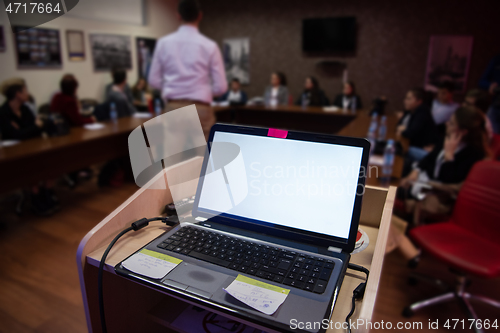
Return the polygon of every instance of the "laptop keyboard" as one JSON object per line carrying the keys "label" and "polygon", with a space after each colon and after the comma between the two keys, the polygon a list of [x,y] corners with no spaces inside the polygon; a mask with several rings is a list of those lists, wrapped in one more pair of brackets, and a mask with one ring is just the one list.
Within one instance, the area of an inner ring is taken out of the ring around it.
{"label": "laptop keyboard", "polygon": [[296,252],[243,240],[233,237],[192,227],[184,227],[158,245],[159,248],[189,256],[240,272],[289,286],[320,294],[324,292],[334,266],[334,261]]}

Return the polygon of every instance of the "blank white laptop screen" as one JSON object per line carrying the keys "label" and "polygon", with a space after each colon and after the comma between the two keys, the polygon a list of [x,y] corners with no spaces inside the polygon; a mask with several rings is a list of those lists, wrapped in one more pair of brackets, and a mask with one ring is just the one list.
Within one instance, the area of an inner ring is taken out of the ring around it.
{"label": "blank white laptop screen", "polygon": [[238,157],[229,165],[215,172],[210,168],[212,156],[210,158],[205,177],[201,177],[203,184],[198,205],[199,209],[229,214],[251,219],[347,239],[349,233],[356,194],[363,149],[358,147],[250,135],[224,132],[216,132],[213,139],[214,145],[226,142],[236,144],[241,149]]}

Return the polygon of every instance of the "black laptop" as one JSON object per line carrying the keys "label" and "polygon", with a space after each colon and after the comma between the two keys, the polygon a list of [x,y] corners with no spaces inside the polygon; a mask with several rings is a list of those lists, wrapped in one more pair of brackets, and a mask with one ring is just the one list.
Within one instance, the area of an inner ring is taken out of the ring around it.
{"label": "black laptop", "polygon": [[[368,160],[369,142],[363,139],[222,124],[216,124],[212,129],[202,167],[191,217],[142,248],[180,259],[181,263],[163,277],[156,279],[148,278],[128,270],[121,263],[115,266],[116,273],[165,291],[175,296],[280,332],[291,331],[291,322],[319,322],[331,316],[356,239]],[[239,275],[286,289],[290,292],[274,314],[267,315],[243,303],[224,291]],[[318,332],[323,330],[317,325],[313,329],[302,332]]]}

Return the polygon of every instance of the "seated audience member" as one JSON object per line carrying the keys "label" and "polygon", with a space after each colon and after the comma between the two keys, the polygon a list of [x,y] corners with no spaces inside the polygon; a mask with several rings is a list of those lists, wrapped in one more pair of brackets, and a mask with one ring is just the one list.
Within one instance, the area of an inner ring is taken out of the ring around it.
{"label": "seated audience member", "polygon": [[493,136],[493,132],[492,125],[490,119],[486,115],[488,111],[490,104],[490,99],[487,93],[480,89],[472,89],[467,92],[463,101],[462,106],[468,107],[475,107],[483,113],[485,117],[485,125],[489,141]]}
{"label": "seated audience member", "polygon": [[148,87],[147,81],[143,78],[139,78],[137,82],[132,89],[133,103],[136,108],[141,110],[142,111],[147,111],[149,102],[151,100],[152,96],[152,95]]}
{"label": "seated audience member", "polygon": [[430,111],[424,102],[425,92],[422,88],[415,88],[408,91],[404,101],[405,111],[398,123],[397,134],[397,138],[406,138],[409,142],[409,148],[406,165],[410,165],[415,161],[419,161],[429,153],[433,148],[437,140],[437,129]]}
{"label": "seated audience member", "polygon": [[[34,116],[31,110],[25,104],[29,99],[29,93],[25,81],[19,78],[13,78],[4,82],[1,87],[1,91],[6,99],[5,103],[0,107],[0,131],[3,140],[23,140],[38,137],[42,134],[42,130],[44,126],[43,122],[38,118]],[[32,208],[35,214],[43,216],[49,215],[56,211],[58,207],[58,200],[53,190],[51,182],[45,182],[45,185],[33,186],[31,189],[31,200]]]}
{"label": "seated audience member", "polygon": [[234,78],[231,81],[230,86],[230,90],[228,91],[223,95],[219,98],[218,97],[217,101],[222,102],[227,102],[231,105],[246,105],[246,104],[248,100],[247,94],[242,90],[241,89],[241,84],[239,80],[240,79]]}
{"label": "seated audience member", "polygon": [[6,100],[0,108],[0,131],[3,140],[23,140],[40,136],[44,125],[41,119],[34,116],[32,111],[26,104],[29,100],[29,93],[25,81],[20,78],[14,78],[6,81],[2,84],[2,94],[5,96]]}
{"label": "seated audience member", "polygon": [[78,82],[72,74],[65,74],[60,82],[60,89],[62,90],[53,97],[50,106],[51,112],[58,113],[68,122],[70,126],[82,126],[82,125],[95,122],[95,117],[86,117],[82,115],[80,111],[81,109],[80,103],[77,96]]}
{"label": "seated audience member", "polygon": [[280,105],[289,105],[289,94],[288,89],[286,86],[286,78],[284,74],[280,72],[275,72],[271,74],[270,84],[266,89],[264,95],[264,102],[266,106],[272,106],[272,107]]}
{"label": "seated audience member", "polygon": [[134,106],[129,100],[125,91],[127,85],[126,81],[127,79],[127,75],[125,70],[115,70],[113,74],[113,84],[107,98],[106,103],[110,105],[113,103],[115,104],[118,115],[118,117],[123,117],[130,116],[136,112],[136,108]]}
{"label": "seated audience member", "polygon": [[[414,223],[420,223],[423,214],[440,215],[451,212],[455,198],[461,184],[466,178],[471,168],[476,162],[488,157],[488,153],[484,116],[476,107],[460,107],[446,124],[446,136],[443,142],[435,147],[432,151],[419,162],[411,173],[401,181],[402,188],[408,190],[406,197],[406,213],[414,214]],[[422,183],[430,185],[430,192],[425,194],[421,188]],[[417,211],[415,206],[418,202],[414,200],[419,199]]]}
{"label": "seated audience member", "polygon": [[487,112],[487,115],[491,123],[494,134],[500,134],[500,54],[492,59],[489,64],[487,68],[483,74],[480,80],[479,85],[484,90],[488,91],[491,96],[493,101],[491,106]]}
{"label": "seated audience member", "polygon": [[356,103],[356,109],[362,109],[362,102],[360,96],[356,95],[356,91],[355,86],[353,82],[350,81],[343,84],[343,90],[341,94],[336,95],[333,105],[343,109],[352,109],[352,103]]}
{"label": "seated audience member", "polygon": [[304,91],[296,101],[296,105],[309,106],[325,106],[329,104],[329,102],[322,89],[320,89],[319,84],[316,78],[311,76],[306,78],[304,86]]}
{"label": "seated audience member", "polygon": [[[112,92],[112,88],[114,85],[114,78],[115,72],[125,72],[125,76],[126,76],[126,72],[125,70],[118,67],[113,67],[112,71],[111,72],[112,82],[107,85],[105,89],[105,96],[104,100],[106,100],[109,98],[109,94]],[[126,81],[123,90],[123,92],[127,98],[129,102],[129,103],[134,104],[134,98],[130,87],[128,83]]]}
{"label": "seated audience member", "polygon": [[453,101],[454,84],[449,81],[445,81],[439,85],[436,97],[433,101],[431,111],[435,124],[438,125],[445,124],[459,107],[459,104]]}

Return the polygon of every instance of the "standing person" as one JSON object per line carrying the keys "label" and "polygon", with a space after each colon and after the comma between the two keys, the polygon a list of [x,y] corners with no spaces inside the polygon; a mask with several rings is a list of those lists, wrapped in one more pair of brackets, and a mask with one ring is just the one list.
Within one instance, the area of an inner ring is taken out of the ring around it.
{"label": "standing person", "polygon": [[325,96],[324,91],[320,89],[319,84],[316,78],[312,76],[310,76],[305,79],[304,90],[297,100],[295,105],[312,106],[325,106],[329,104],[328,98]]}
{"label": "standing person", "polygon": [[356,94],[356,90],[354,82],[350,81],[349,82],[345,82],[343,86],[343,90],[341,94],[339,94],[335,97],[333,105],[345,109],[352,109],[352,103],[355,102],[356,104],[356,109],[362,109],[362,102],[360,97]]}
{"label": "standing person", "polygon": [[178,16],[182,22],[177,31],[162,38],[158,42],[153,57],[148,80],[151,87],[160,90],[163,98],[167,103],[167,111],[192,104],[196,104],[202,127],[206,137],[215,121],[213,111],[210,106],[214,96],[219,96],[226,92],[228,87],[221,53],[216,43],[199,32],[199,25],[203,16],[199,2],[195,0],[180,0],[178,7]]}
{"label": "standing person", "polygon": [[274,107],[280,105],[288,105],[289,94],[288,89],[286,86],[286,77],[283,73],[279,72],[275,72],[271,74],[270,82],[270,86],[266,87],[264,95],[264,102],[266,106]]}

